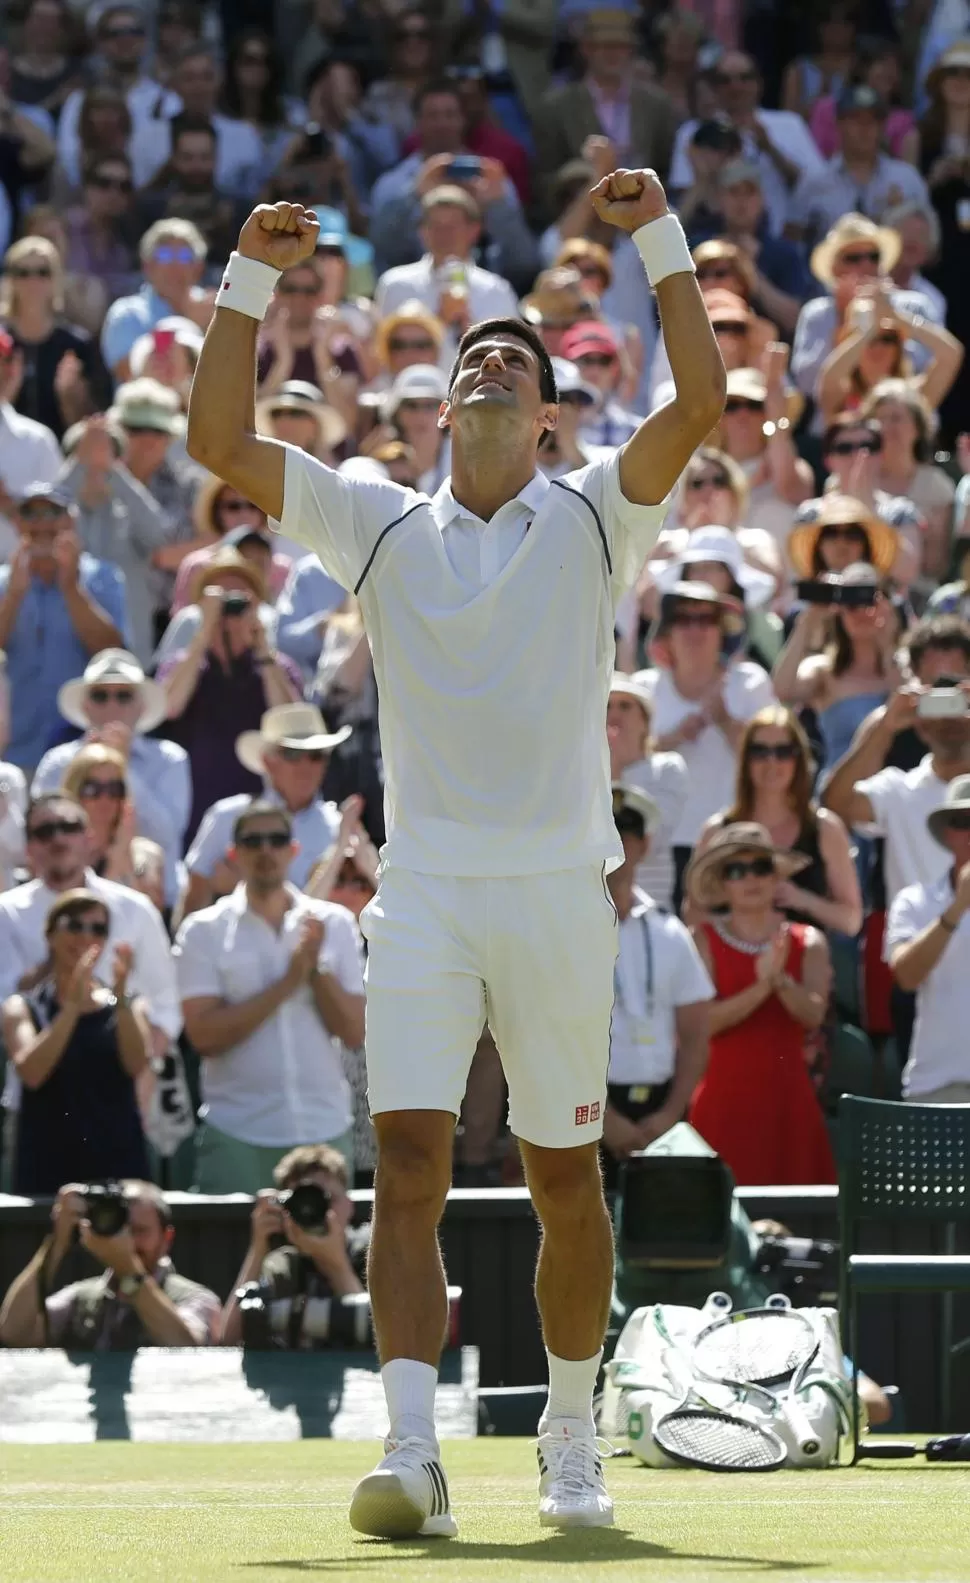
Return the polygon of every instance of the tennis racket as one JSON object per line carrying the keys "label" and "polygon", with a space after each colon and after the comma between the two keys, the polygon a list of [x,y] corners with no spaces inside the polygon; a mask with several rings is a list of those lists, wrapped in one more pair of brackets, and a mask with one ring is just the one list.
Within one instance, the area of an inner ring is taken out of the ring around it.
{"label": "tennis racket", "polygon": [[[788,1454],[781,1439],[756,1419],[737,1410],[708,1401],[696,1385],[696,1378],[690,1355],[670,1337],[658,1306],[652,1318],[664,1345],[664,1361],[681,1394],[672,1407],[652,1424],[653,1438],[668,1457],[682,1465],[714,1471],[770,1471],[783,1465]],[[771,1393],[746,1383],[710,1382],[724,1393],[726,1388],[734,1395],[757,1396],[772,1413],[778,1405]]]}
{"label": "tennis racket", "polygon": [[731,1385],[765,1386],[789,1383],[784,1397],[771,1396],[772,1411],[781,1413],[803,1456],[815,1456],[820,1448],[819,1439],[798,1398],[808,1370],[819,1351],[820,1341],[809,1321],[795,1310],[782,1306],[730,1313],[704,1328],[695,1339],[693,1359],[695,1367],[704,1377],[722,1380]]}

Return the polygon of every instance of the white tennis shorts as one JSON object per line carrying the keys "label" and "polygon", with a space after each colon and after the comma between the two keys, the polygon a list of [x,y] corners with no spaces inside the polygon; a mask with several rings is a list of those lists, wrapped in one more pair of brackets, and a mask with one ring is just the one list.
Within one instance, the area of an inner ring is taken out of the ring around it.
{"label": "white tennis shorts", "polygon": [[563,1149],[599,1139],[605,1105],[617,937],[616,914],[599,867],[503,878],[457,878],[389,868],[382,873],[379,890],[360,918],[369,949],[366,977],[366,1049],[370,1112],[435,1108],[459,1114],[471,1061],[484,1023],[488,1022],[501,1058],[509,1090],[510,1125],[516,1136],[540,1146]]}

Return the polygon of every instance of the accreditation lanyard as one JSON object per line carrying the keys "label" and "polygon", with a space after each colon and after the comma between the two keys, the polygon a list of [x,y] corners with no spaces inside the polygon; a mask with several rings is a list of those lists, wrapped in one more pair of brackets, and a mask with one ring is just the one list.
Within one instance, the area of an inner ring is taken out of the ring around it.
{"label": "accreditation lanyard", "polygon": [[645,1018],[637,1014],[627,1005],[623,991],[618,958],[614,968],[614,993],[616,1002],[624,1012],[633,1031],[636,1044],[651,1045],[655,1042],[653,1035],[655,970],[653,945],[647,912],[643,912],[639,917],[645,964],[646,1006],[647,1010]]}

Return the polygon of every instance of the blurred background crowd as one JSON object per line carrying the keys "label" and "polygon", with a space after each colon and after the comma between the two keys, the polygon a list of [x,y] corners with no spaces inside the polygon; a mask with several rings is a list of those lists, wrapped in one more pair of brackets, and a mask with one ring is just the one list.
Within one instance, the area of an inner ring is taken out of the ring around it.
{"label": "blurred background crowd", "polygon": [[[620,445],[671,390],[669,361],[636,247],[593,215],[589,188],[616,166],[655,167],[686,230],[729,380],[723,421],[686,467],[652,558],[617,613],[617,661],[606,724],[626,864],[609,882],[622,919],[605,1154],[614,1163],[687,1114],[743,1183],[833,1181],[831,1135],[839,1092],[970,1100],[970,1056],[951,1032],[968,1016],[970,807],[970,372],[970,4],[965,0],[692,0],[599,5],[593,0],[148,0],[7,0],[0,35],[0,643],[4,652],[0,788],[0,966],[5,1074],[0,1182],[25,1195],[122,1175],[211,1192],[266,1190],[292,1147],[331,1144],[361,1185],[375,1163],[363,1063],[363,947],[356,920],[375,890],[383,828],[381,747],[373,667],[355,599],[234,489],[187,458],[187,394],[223,267],[251,205],[284,197],[314,206],[322,222],[316,256],[284,274],[259,339],[256,425],[352,476],[387,476],[434,494],[449,471],[448,440],[435,421],[458,338],[476,319],[515,314],[536,328],[556,361],[561,421],[539,464],[556,478]],[[517,1179],[498,1053],[483,1030],[456,1145],[457,1180],[473,1186]],[[945,924],[931,961],[922,936],[945,907]]]}

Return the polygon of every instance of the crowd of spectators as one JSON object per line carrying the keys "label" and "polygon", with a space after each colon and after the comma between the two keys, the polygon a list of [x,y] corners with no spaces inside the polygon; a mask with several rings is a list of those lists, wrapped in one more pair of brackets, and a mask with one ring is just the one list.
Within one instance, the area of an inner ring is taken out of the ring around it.
{"label": "crowd of spectators", "polygon": [[[184,444],[187,397],[223,267],[252,204],[286,197],[313,205],[322,223],[316,254],[283,275],[258,343],[256,425],[356,479],[387,477],[433,494],[449,473],[449,440],[436,421],[457,339],[478,318],[515,315],[536,329],[554,360],[561,417],[538,462],[555,479],[621,445],[672,390],[670,363],[635,246],[594,216],[589,189],[615,166],[654,166],[683,221],[728,378],[724,418],[686,467],[652,556],[616,611],[616,664],[605,723],[625,863],[609,881],[621,923],[605,1167],[687,1116],[746,1183],[832,1180],[831,1133],[847,1045],[865,1054],[867,1092],[970,1099],[970,1059],[947,1032],[961,1024],[970,921],[970,378],[963,352],[970,329],[970,5],[964,0],[818,0],[794,13],[748,0],[503,0],[223,0],[8,0],[0,34],[0,679],[0,984],[5,1072],[0,1187],[58,1198],[55,1250],[83,1212],[78,1184],[129,1178],[141,1267],[168,1271],[141,1318],[160,1335],[215,1339],[218,1316],[170,1270],[168,1214],[150,1184],[259,1195],[243,1283],[258,1280],[295,1149],[328,1148],[298,1168],[341,1189],[370,1182],[375,1162],[364,1069],[362,910],[375,894],[384,824],[379,716],[370,650],[355,598],[235,489],[191,461]],[[455,1146],[458,1178],[477,1185],[515,1179],[498,1056],[484,1029]],[[334,1257],[347,1295],[360,1284],[346,1256]]]}

